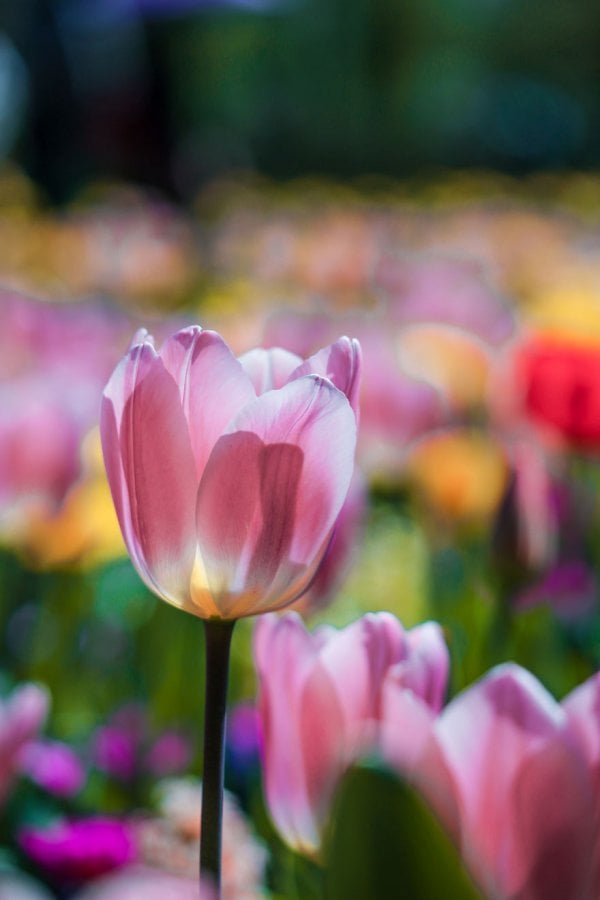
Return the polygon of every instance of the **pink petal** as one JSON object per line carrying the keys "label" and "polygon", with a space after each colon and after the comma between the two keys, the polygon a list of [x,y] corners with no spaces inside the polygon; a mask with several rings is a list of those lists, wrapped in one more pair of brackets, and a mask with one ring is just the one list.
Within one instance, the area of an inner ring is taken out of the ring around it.
{"label": "pink petal", "polygon": [[515,879],[517,869],[521,864],[517,838],[512,827],[514,782],[526,760],[542,750],[551,742],[560,742],[566,732],[566,719],[560,707],[530,673],[513,664],[506,664],[491,671],[487,676],[453,700],[442,714],[436,726],[437,740],[455,784],[460,808],[466,855],[474,867],[489,875],[496,883],[505,878]]}
{"label": "pink petal", "polygon": [[600,769],[600,673],[597,673],[579,686],[564,699],[562,705],[567,715],[572,731],[577,737],[589,766]]}
{"label": "pink petal", "polygon": [[176,385],[149,343],[135,345],[117,368],[105,390],[101,411],[101,435],[108,477],[123,535],[133,560],[140,574],[152,589],[171,602],[181,605],[189,598],[189,585],[195,554],[194,508],[197,483],[187,427]]}
{"label": "pink petal", "polygon": [[244,409],[230,430],[217,443],[207,465],[198,493],[197,520],[198,542],[210,589],[224,617],[235,617],[281,607],[291,602],[306,588],[325,551],[334,524],[346,495],[352,472],[356,427],[353,413],[343,394],[322,378],[312,377],[295,380],[280,390],[266,393]]}
{"label": "pink petal", "polygon": [[239,361],[254,386],[257,395],[261,395],[267,391],[283,387],[287,382],[292,374],[302,363],[302,359],[297,355],[279,347],[269,349],[259,348],[251,350],[239,357]]}
{"label": "pink petal", "polygon": [[300,738],[306,784],[307,796],[319,834],[327,819],[335,789],[346,767],[352,760],[352,746],[340,740],[345,724],[338,694],[327,670],[318,659],[304,681],[300,699]]}
{"label": "pink petal", "polygon": [[514,838],[515,852],[510,864],[502,868],[498,881],[503,895],[517,897],[521,900],[583,900],[598,896],[597,890],[589,893],[590,884],[593,840],[596,832],[591,826],[592,818],[590,790],[578,757],[564,744],[553,742],[525,760],[512,787],[509,828]]}
{"label": "pink petal", "polygon": [[341,337],[331,345],[322,349],[312,356],[298,367],[293,374],[293,379],[310,374],[317,374],[328,378],[340,390],[345,393],[358,419],[358,399],[362,361],[361,349],[357,340],[346,337]]}
{"label": "pink petal", "polygon": [[403,627],[395,617],[388,613],[372,613],[365,616],[338,632],[334,632],[320,650],[320,659],[337,691],[340,705],[344,715],[346,737],[356,733],[357,723],[379,718],[380,686],[386,670],[401,656],[406,638]]}
{"label": "pink petal", "polygon": [[411,776],[422,758],[428,743],[432,739],[434,718],[433,711],[409,690],[405,688],[392,677],[387,677],[382,688],[382,706],[380,732],[381,736],[380,741],[382,756],[405,776]]}
{"label": "pink petal", "polygon": [[445,699],[448,685],[449,655],[442,629],[436,622],[427,622],[407,632],[409,651],[407,660],[401,665],[404,684],[427,703],[435,712],[439,712]]}
{"label": "pink petal", "polygon": [[259,681],[259,712],[261,719],[264,761],[265,792],[270,812],[279,830],[290,845],[310,850],[318,846],[319,838],[315,811],[310,804],[304,761],[300,722],[302,685],[314,662],[315,652],[312,640],[296,613],[281,618],[271,615],[261,617],[255,626],[254,639],[254,652]]}
{"label": "pink petal", "polygon": [[256,397],[250,380],[223,340],[216,332],[203,330],[198,327],[191,327],[178,332],[166,341],[160,352],[161,359],[178,386],[182,406],[188,427],[199,481],[210,454],[216,442],[244,406]]}
{"label": "pink petal", "polygon": [[596,673],[567,696],[562,704],[568,718],[571,732],[576,740],[584,758],[591,786],[593,832],[596,837],[593,852],[593,896],[600,896],[600,673]]}

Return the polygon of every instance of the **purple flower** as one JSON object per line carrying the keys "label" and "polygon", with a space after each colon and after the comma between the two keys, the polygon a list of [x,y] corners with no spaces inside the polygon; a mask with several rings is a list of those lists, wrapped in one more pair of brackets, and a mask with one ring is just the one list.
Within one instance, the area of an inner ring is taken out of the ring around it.
{"label": "purple flower", "polygon": [[71,797],[77,794],[85,781],[85,773],[82,763],[74,751],[64,743],[47,741],[39,741],[27,747],[23,755],[22,762],[23,769],[32,780],[46,791],[60,797]]}
{"label": "purple flower", "polygon": [[83,883],[131,862],[138,856],[132,830],[127,823],[112,819],[98,817],[69,821],[65,820],[54,823],[50,828],[25,828],[18,834],[18,842],[24,852],[42,869],[62,882],[69,883]]}

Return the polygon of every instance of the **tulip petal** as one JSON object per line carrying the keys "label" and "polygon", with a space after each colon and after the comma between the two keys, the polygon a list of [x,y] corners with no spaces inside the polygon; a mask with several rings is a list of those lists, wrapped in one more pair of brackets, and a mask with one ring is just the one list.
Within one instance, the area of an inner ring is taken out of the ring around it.
{"label": "tulip petal", "polygon": [[285,839],[294,847],[310,851],[318,847],[319,839],[316,818],[309,802],[300,731],[299,701],[304,680],[313,663],[315,654],[311,639],[296,613],[280,618],[274,615],[265,615],[258,620],[254,634],[254,652],[259,681],[259,709],[261,714],[266,797],[272,817]]}
{"label": "tulip petal", "polygon": [[350,737],[355,721],[378,719],[380,710],[380,685],[386,670],[402,656],[406,638],[404,630],[398,620],[388,612],[368,614],[340,631],[334,633],[320,651],[320,659],[337,691],[340,705],[343,710],[346,723],[346,736]]}
{"label": "tulip petal", "polygon": [[344,336],[340,338],[332,344],[322,349],[308,359],[297,368],[291,377],[297,378],[310,374],[315,374],[327,377],[340,390],[346,395],[358,419],[358,399],[362,361],[360,345],[358,341]]}
{"label": "tulip petal", "polygon": [[196,327],[191,327],[179,331],[166,341],[159,353],[165,367],[177,384],[185,417],[187,421],[199,481],[209,456],[217,440],[227,429],[233,419],[247,403],[254,399],[256,395],[251,382],[238,361],[218,333]]}
{"label": "tulip petal", "polygon": [[409,649],[407,661],[401,665],[403,673],[403,683],[422,699],[437,713],[441,710],[447,692],[449,665],[449,655],[442,629],[436,622],[427,622],[408,631],[406,635]]}
{"label": "tulip petal", "polygon": [[299,732],[308,801],[320,833],[325,823],[335,788],[345,769],[362,748],[358,739],[361,734],[354,734],[355,740],[350,743],[341,742],[340,738],[346,724],[338,693],[325,666],[317,658],[304,682],[299,700]]}
{"label": "tulip petal", "polygon": [[600,673],[596,673],[567,696],[562,704],[568,717],[571,730],[575,737],[586,763],[591,785],[591,793],[593,805],[593,832],[595,836],[595,846],[593,850],[593,881],[592,896],[600,896]]}
{"label": "tulip petal", "polygon": [[516,884],[524,876],[518,836],[514,832],[512,819],[514,811],[511,801],[518,772],[529,757],[541,751],[551,742],[561,741],[565,732],[566,717],[560,707],[530,673],[514,664],[505,664],[496,668],[480,681],[457,697],[446,707],[436,726],[437,740],[457,788],[465,844],[464,851],[475,871],[487,886],[502,883],[506,879]]}
{"label": "tulip petal", "polygon": [[323,554],[348,489],[352,472],[356,429],[354,415],[344,395],[325,380],[314,376],[293,381],[278,391],[268,392],[247,405],[232,425],[231,432],[219,439],[207,464],[198,492],[197,529],[199,549],[210,589],[224,617],[236,617],[287,605],[306,589]]}
{"label": "tulip petal", "polygon": [[[302,359],[294,353],[278,347],[267,349],[259,348],[251,350],[239,357],[239,361],[254,386],[257,396],[270,390],[281,388],[286,384],[295,370],[302,365]],[[316,369],[315,374],[321,374]]]}
{"label": "tulip petal", "polygon": [[194,511],[197,480],[187,427],[176,385],[149,343],[135,345],[116,370],[105,391],[101,413],[101,434],[109,482],[126,544],[141,576],[162,597],[181,606],[189,597],[189,584],[195,553]]}
{"label": "tulip petal", "polygon": [[589,826],[593,819],[590,787],[580,760],[565,744],[554,742],[543,747],[539,752],[525,760],[519,771],[510,795],[512,814],[508,826],[515,839],[516,852],[513,864],[502,873],[501,888],[503,894],[523,900],[580,900],[598,896],[597,890],[589,894],[594,829]]}

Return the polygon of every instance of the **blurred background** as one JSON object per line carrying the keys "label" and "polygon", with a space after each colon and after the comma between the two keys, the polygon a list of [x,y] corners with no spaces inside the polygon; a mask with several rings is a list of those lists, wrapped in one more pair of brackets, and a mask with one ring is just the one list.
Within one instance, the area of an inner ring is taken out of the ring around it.
{"label": "blurred background", "polygon": [[187,204],[208,179],[235,171],[253,171],[280,179],[318,173],[336,177],[416,175],[442,168],[486,167],[517,174],[540,170],[595,166],[600,150],[597,46],[600,12],[586,0],[520,3],[515,0],[404,0],[353,0],[351,4],[328,0],[102,0],[4,0],[0,14],[0,114],[2,155],[17,161],[53,203],[64,203],[92,179],[123,178],[162,189]]}
{"label": "blurred background", "polygon": [[[502,659],[517,659],[560,698],[600,665],[600,472],[600,178],[599,7],[584,0],[403,0],[21,0],[0,2],[0,677],[0,879],[35,877],[37,896],[71,896],[96,875],[136,860],[186,879],[195,871],[197,786],[181,783],[156,794],[155,781],[200,771],[203,660],[201,623],[155,600],[138,579],[124,551],[103,471],[97,425],[100,393],[138,326],[148,327],[158,340],[192,321],[220,330],[237,354],[257,345],[286,347],[304,358],[345,332],[360,339],[365,353],[357,473],[329,563],[300,608],[307,620],[344,624],[370,609],[390,609],[409,627],[431,616],[443,623],[452,658],[452,694]],[[232,896],[284,896],[290,857],[270,825],[261,800],[250,622],[240,622],[234,643],[227,781],[242,830],[235,839],[248,850],[245,869],[228,862]],[[137,834],[135,851],[114,849],[82,871],[39,851],[24,834],[53,822],[99,815]],[[37,713],[20,725],[10,699],[31,680],[42,686]],[[191,814],[181,825],[168,801],[173,792]],[[255,892],[235,894],[239,883]],[[21,754],[33,742],[37,755]]]}

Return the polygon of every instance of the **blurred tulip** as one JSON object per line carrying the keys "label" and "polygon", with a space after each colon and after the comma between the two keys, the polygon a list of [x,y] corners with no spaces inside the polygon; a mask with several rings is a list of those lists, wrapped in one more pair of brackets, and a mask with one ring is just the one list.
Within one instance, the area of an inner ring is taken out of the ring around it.
{"label": "blurred tulip", "polygon": [[0,518],[14,519],[22,509],[56,507],[78,475],[80,466],[79,455],[80,428],[76,418],[45,375],[0,386]]}
{"label": "blurred tulip", "polygon": [[355,403],[360,367],[358,343],[343,338],[300,365],[290,354],[256,351],[237,361],[218,334],[191,327],[174,334],[157,353],[149,336],[139,337],[115,371],[104,393],[101,415],[101,434],[108,476],[123,535],[135,567],[149,588],[169,603],[204,618],[232,619],[280,608],[292,602],[306,590],[325,553],[352,476],[356,423],[350,403]]}
{"label": "blurred tulip", "polygon": [[[596,706],[589,702],[597,689],[576,693],[561,707],[529,672],[511,663],[499,666],[454,699],[436,720],[424,726],[414,777],[435,809],[445,818],[472,873],[487,897],[520,900],[591,900],[599,894],[593,886],[597,824],[596,776],[592,766],[587,765],[572,719],[578,716],[590,756],[596,759],[600,724]],[[406,738],[400,726],[396,733],[398,757]]]}
{"label": "blurred tulip", "polygon": [[26,748],[22,761],[23,769],[32,780],[46,791],[58,797],[71,797],[77,794],[83,786],[85,779],[85,773],[82,763],[77,755],[68,745],[59,742],[43,741],[38,741]]}
{"label": "blurred tulip", "polygon": [[559,443],[565,443],[578,449],[596,452],[600,450],[600,347],[543,336],[530,338],[514,349],[514,375],[516,399],[522,406],[524,414],[550,438]]}
{"label": "blurred tulip", "polygon": [[571,729],[578,741],[590,775],[593,810],[592,816],[593,850],[592,897],[600,897],[600,674],[597,673],[570,693],[563,701],[562,705],[567,715]]}
{"label": "blurred tulip", "polygon": [[61,883],[66,885],[82,883],[132,862],[136,858],[137,850],[132,828],[128,823],[108,818],[97,817],[70,821],[61,820],[46,828],[23,828],[18,836],[18,843],[29,858],[38,866]]}
{"label": "blurred tulip", "polygon": [[406,632],[398,620],[388,613],[369,614],[341,631],[324,626],[311,635],[294,612],[280,618],[268,615],[256,624],[254,648],[259,684],[259,706],[262,730],[266,798],[272,817],[283,837],[293,847],[309,854],[317,853],[335,787],[347,767],[365,752],[379,749],[384,697],[386,691],[409,692],[434,711],[439,711],[447,687],[448,653],[439,627],[430,622]]}
{"label": "blurred tulip", "polygon": [[33,684],[25,684],[15,689],[7,699],[0,702],[0,808],[4,804],[15,776],[21,771],[23,763],[23,755],[30,744],[34,741],[42,727],[47,716],[50,700],[47,691],[41,687]]}

